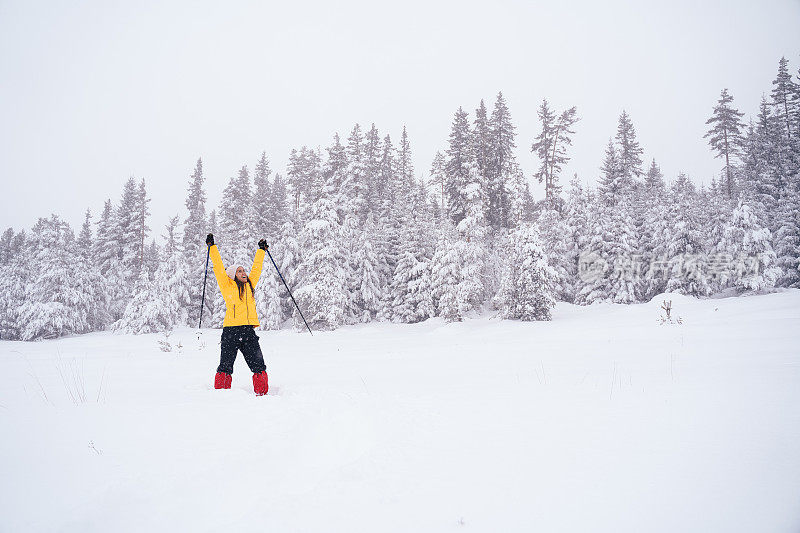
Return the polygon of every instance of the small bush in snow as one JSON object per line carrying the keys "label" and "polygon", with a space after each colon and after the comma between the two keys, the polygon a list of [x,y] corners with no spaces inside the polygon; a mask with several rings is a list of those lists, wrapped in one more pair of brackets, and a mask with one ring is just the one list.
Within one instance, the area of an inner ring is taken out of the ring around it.
{"label": "small bush in snow", "polygon": [[664,324],[683,324],[682,316],[673,317],[671,313],[672,311],[672,300],[664,300],[661,307],[665,314],[662,314],[659,318],[659,323],[663,325]]}

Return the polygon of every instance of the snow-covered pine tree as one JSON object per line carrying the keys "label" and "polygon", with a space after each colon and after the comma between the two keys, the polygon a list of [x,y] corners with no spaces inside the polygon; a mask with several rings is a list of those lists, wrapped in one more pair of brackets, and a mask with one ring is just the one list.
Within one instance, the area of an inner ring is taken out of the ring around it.
{"label": "snow-covered pine tree", "polygon": [[93,239],[91,225],[91,219],[92,217],[90,209],[86,209],[84,220],[76,245],[77,251],[80,256],[88,262],[92,259]]}
{"label": "snow-covered pine tree", "polygon": [[128,303],[121,318],[113,324],[113,330],[121,333],[136,334],[144,334],[157,332],[170,331],[173,325],[171,311],[160,296],[155,282],[150,279],[146,270],[142,268],[139,278],[133,288],[133,296]]}
{"label": "snow-covered pine tree", "polygon": [[555,305],[555,285],[558,274],[548,262],[548,258],[535,226],[531,224],[521,226],[511,234],[513,245],[498,298],[503,318],[528,321],[552,319],[552,310]]}
{"label": "snow-covered pine tree", "polygon": [[368,322],[375,318],[381,307],[384,298],[380,275],[380,261],[373,241],[378,229],[370,212],[362,232],[357,232],[353,257],[353,265],[356,278],[354,297],[356,304],[355,308],[361,311],[360,322]]}
{"label": "snow-covered pine tree", "polygon": [[[572,282],[574,258],[569,252],[571,231],[561,214],[546,203],[546,207],[539,212],[534,228],[536,237],[547,252],[545,257],[552,270],[552,276],[550,280],[550,287],[553,297],[560,301],[574,301],[574,287]],[[516,237],[526,239],[531,230],[529,226],[521,232],[515,232],[512,240],[516,243]]]}
{"label": "snow-covered pine tree", "polygon": [[33,340],[59,337],[64,335],[85,333],[91,331],[91,319],[94,302],[92,298],[93,293],[88,272],[80,268],[86,265],[81,262],[72,229],[55,214],[48,219],[40,218],[33,229],[33,261],[37,266],[37,271],[27,283],[38,289],[27,294],[26,302],[19,312],[20,338],[24,340]]}
{"label": "snow-covered pine tree", "polygon": [[133,334],[141,334],[168,331],[187,324],[188,318],[189,293],[182,244],[178,239],[179,218],[177,215],[171,218],[166,228],[165,243],[162,260],[152,276],[148,275],[147,269],[143,269],[134,287],[133,297],[129,302],[121,319],[114,324],[115,331]]}
{"label": "snow-covered pine tree", "polygon": [[400,144],[397,153],[397,173],[401,182],[407,189],[411,189],[414,185],[414,169],[412,157],[412,152],[407,130],[404,124],[400,139]]}
{"label": "snow-covered pine tree", "polygon": [[[348,164],[341,187],[343,201],[347,203],[351,212],[355,214],[360,222],[365,221],[369,208],[369,191],[366,180],[368,163],[364,139],[359,124],[356,124],[348,137],[348,143],[346,149],[347,160]],[[332,187],[334,184],[326,182],[326,186]]]}
{"label": "snow-covered pine tree", "polygon": [[658,198],[665,192],[666,188],[662,171],[656,162],[655,158],[653,158],[645,177],[645,188],[650,196]]}
{"label": "snow-covered pine tree", "polygon": [[[206,234],[213,232],[208,223],[206,215],[206,193],[204,189],[204,182],[202,160],[199,158],[192,174],[189,179],[185,204],[187,215],[184,220],[182,247],[184,254],[184,262],[187,277],[189,281],[188,286],[189,295],[188,318],[189,325],[199,324],[201,304],[203,292],[203,283],[206,279],[205,272],[208,249],[205,243]],[[213,312],[213,298],[209,297],[210,292],[207,284],[203,314],[207,319]]]}
{"label": "snow-covered pine tree", "polygon": [[611,139],[609,139],[604,160],[601,169],[602,173],[598,185],[598,194],[605,206],[613,206],[620,200],[622,196],[630,192],[630,190],[624,180],[621,173],[618,153]]}
{"label": "snow-covered pine tree", "polygon": [[445,203],[448,216],[453,224],[457,225],[466,215],[465,189],[469,179],[469,169],[473,159],[473,154],[467,113],[460,106],[455,114],[451,129],[444,170],[445,174],[444,192],[446,199]]}
{"label": "snow-covered pine tree", "polygon": [[251,203],[251,226],[255,237],[268,239],[275,235],[277,228],[275,219],[270,211],[270,206],[271,188],[270,179],[271,171],[268,158],[266,156],[266,152],[263,152],[255,168],[253,180],[254,188]]}
{"label": "snow-covered pine tree", "polygon": [[366,195],[365,194],[366,209],[363,215],[365,220],[368,213],[379,209],[379,202],[377,190],[380,186],[381,176],[381,169],[382,159],[384,154],[379,132],[374,123],[373,123],[364,140],[364,170],[363,183]]}
{"label": "snow-covered pine tree", "polygon": [[771,244],[770,230],[760,225],[757,218],[748,204],[740,201],[724,229],[723,237],[718,247],[719,252],[725,254],[731,258],[729,269],[723,279],[723,285],[726,281],[729,285],[745,291],[755,291],[766,290],[774,287],[781,274],[781,270],[777,265],[777,258]]}
{"label": "snow-covered pine tree", "polygon": [[422,321],[434,315],[433,300],[431,296],[431,260],[433,253],[433,243],[431,237],[435,232],[426,203],[426,194],[423,186],[419,183],[411,196],[411,205],[401,226],[396,265],[394,269],[389,292],[391,319],[395,321],[410,323]]}
{"label": "snow-covered pine tree", "polygon": [[461,321],[469,313],[478,309],[485,298],[485,290],[483,276],[485,266],[486,232],[483,216],[485,200],[482,195],[481,182],[477,167],[474,162],[470,162],[468,170],[468,181],[464,190],[465,216],[456,227],[456,234],[445,233],[439,243],[440,248],[434,256],[432,263],[432,285],[435,299],[438,303],[439,315],[449,321]]}
{"label": "snow-covered pine tree", "polygon": [[162,255],[162,251],[154,237],[145,250],[143,267],[148,273],[148,274],[152,280],[156,271],[159,267],[163,259]]}
{"label": "snow-covered pine tree", "polygon": [[666,231],[662,235],[664,248],[657,248],[656,255],[660,255],[667,265],[664,290],[695,296],[706,296],[711,293],[712,288],[706,267],[703,227],[698,205],[695,187],[685,174],[681,173],[671,188],[669,202],[668,222],[665,227]]}
{"label": "snow-covered pine tree", "polygon": [[620,114],[616,137],[618,158],[618,167],[623,190],[628,190],[632,189],[634,184],[643,173],[642,164],[642,155],[643,151],[638,142],[633,124],[625,110]]}
{"label": "snow-covered pine tree", "polygon": [[[113,229],[110,235],[110,249],[117,252],[117,260],[111,270],[104,275],[108,284],[117,287],[109,292],[110,314],[113,320],[120,319],[128,302],[130,292],[123,288],[133,286],[143,267],[145,250],[145,241],[150,229],[147,225],[147,218],[149,211],[144,179],[137,185],[134,178],[130,177],[124,185],[122,195],[113,213]],[[106,241],[100,235],[98,227],[98,241]],[[101,218],[100,226],[106,222]]]}
{"label": "snow-covered pine tree", "polygon": [[485,197],[488,206],[487,211],[486,223],[495,228],[501,227],[506,228],[511,227],[510,221],[511,217],[512,203],[510,184],[514,177],[517,166],[514,154],[515,145],[515,130],[508,107],[501,92],[499,92],[489,121],[492,159],[489,171],[488,182],[484,188],[489,192]]}
{"label": "snow-covered pine tree", "polygon": [[219,209],[219,226],[218,235],[215,233],[215,240],[219,247],[223,260],[226,265],[233,261],[243,261],[256,248],[256,244],[260,237],[255,234],[251,226],[252,220],[252,188],[248,168],[243,166],[235,178],[231,178],[223,193]]}
{"label": "snow-covered pine tree", "polygon": [[31,251],[32,247],[24,229],[16,235],[11,227],[4,232],[2,239],[2,253],[0,257],[0,339],[7,340],[16,340],[20,339],[23,324],[19,321],[20,312],[26,304],[26,287],[30,285],[30,272],[26,266],[32,263]]}
{"label": "snow-covered pine tree", "polygon": [[430,177],[429,182],[433,191],[434,198],[442,211],[445,211],[445,201],[446,197],[445,190],[445,185],[447,181],[446,170],[446,163],[445,156],[439,151],[437,151],[434,157],[430,171]]}
{"label": "snow-covered pine tree", "polygon": [[588,244],[582,257],[583,263],[591,263],[595,268],[594,273],[582,272],[582,284],[576,296],[576,303],[584,305],[599,302],[630,303],[636,301],[635,273],[630,269],[636,266],[632,262],[636,244],[636,237],[633,230],[633,223],[628,214],[629,208],[624,202],[618,205],[611,206],[601,203],[594,206],[595,213],[590,214],[591,225]]}
{"label": "snow-covered pine tree", "polygon": [[542,129],[535,139],[531,147],[531,152],[535,153],[540,161],[540,166],[535,175],[540,183],[545,182],[545,202],[551,202],[560,194],[559,175],[563,167],[569,160],[566,154],[567,146],[572,144],[571,136],[575,133],[571,128],[578,119],[575,106],[563,112],[558,117],[550,110],[546,99],[544,99],[538,111],[538,116],[542,124]]}
{"label": "snow-covered pine tree", "polygon": [[[290,216],[284,223],[281,229],[278,245],[269,249],[286,283],[294,293],[299,284],[297,272],[303,257],[299,239],[300,229],[300,222],[294,217]],[[282,318],[291,317],[295,310],[295,306],[279,277],[276,282],[283,311]]]}
{"label": "snow-covered pine tree", "polygon": [[332,146],[326,148],[328,155],[323,168],[323,178],[328,182],[332,183],[334,189],[338,191],[342,184],[346,171],[348,163],[346,149],[341,143],[339,134],[335,132]]}
{"label": "snow-covered pine tree", "polygon": [[800,104],[796,96],[800,90],[800,86],[793,80],[788,68],[788,61],[785,57],[781,57],[776,78],[772,83],[773,87],[771,94],[772,105],[776,119],[781,125],[781,130],[789,141],[798,136],[797,130],[793,128],[792,122],[794,117],[797,115]]}
{"label": "snow-covered pine tree", "polygon": [[778,282],[778,286],[800,288],[800,193],[797,189],[786,187],[778,203],[778,212],[776,216],[777,224],[775,239],[775,248],[778,266],[782,269],[782,275]]}
{"label": "snow-covered pine tree", "polygon": [[[311,208],[308,219],[305,223],[300,238],[300,242],[303,253],[302,261],[297,269],[296,275],[299,285],[294,295],[312,329],[334,329],[343,324],[345,320],[345,309],[348,300],[347,287],[348,273],[342,245],[337,212],[333,199],[335,194],[332,184],[328,183],[324,188],[323,192]],[[295,310],[294,315],[296,327],[303,327],[299,316]]]}
{"label": "snow-covered pine tree", "polygon": [[724,157],[725,161],[724,171],[726,178],[726,189],[728,197],[732,197],[734,188],[733,179],[734,169],[731,159],[737,156],[740,150],[743,124],[740,118],[744,114],[732,106],[733,98],[726,89],[722,89],[720,98],[715,106],[711,117],[705,123],[711,126],[703,138],[709,138],[709,143],[715,153],[715,157]]}
{"label": "snow-covered pine tree", "polygon": [[191,302],[190,289],[198,284],[186,274],[190,267],[185,262],[185,253],[182,242],[179,238],[179,215],[174,215],[165,227],[167,233],[163,236],[165,240],[162,259],[155,272],[154,279],[164,293],[164,298],[168,306],[173,307],[174,326],[193,325],[189,321],[189,313]]}
{"label": "snow-covered pine tree", "polygon": [[321,193],[324,182],[322,171],[320,154],[316,151],[303,146],[299,152],[293,149],[290,155],[287,171],[287,184],[290,196],[294,199],[293,209],[302,215],[314,203]]}
{"label": "snow-covered pine tree", "polygon": [[280,173],[276,173],[272,182],[271,193],[269,198],[265,215],[270,219],[271,233],[267,235],[270,245],[276,239],[280,238],[282,227],[290,220],[288,192],[285,181]]}
{"label": "snow-covered pine tree", "polygon": [[572,297],[569,302],[574,303],[581,282],[578,271],[580,254],[587,248],[590,241],[588,232],[591,225],[589,218],[589,200],[576,173],[570,181],[570,186],[564,210],[565,216],[565,224],[568,231],[565,254],[568,260],[569,267],[567,271],[569,277],[565,283],[569,283],[569,293]]}

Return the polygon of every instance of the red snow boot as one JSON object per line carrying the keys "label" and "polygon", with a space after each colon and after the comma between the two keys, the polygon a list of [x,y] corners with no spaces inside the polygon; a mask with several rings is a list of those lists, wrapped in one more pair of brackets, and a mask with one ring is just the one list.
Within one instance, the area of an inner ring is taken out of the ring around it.
{"label": "red snow boot", "polygon": [[230,389],[232,381],[232,375],[222,372],[217,372],[215,376],[214,389]]}
{"label": "red snow boot", "polygon": [[268,391],[268,377],[266,372],[262,371],[261,373],[255,374],[253,376],[253,383],[254,391],[257,396],[266,395]]}

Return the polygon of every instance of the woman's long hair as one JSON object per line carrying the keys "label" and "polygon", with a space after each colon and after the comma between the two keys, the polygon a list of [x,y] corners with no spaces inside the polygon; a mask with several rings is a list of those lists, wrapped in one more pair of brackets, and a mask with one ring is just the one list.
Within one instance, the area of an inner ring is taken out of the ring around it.
{"label": "woman's long hair", "polygon": [[[238,288],[240,300],[243,300],[244,298],[245,283],[242,282],[237,279],[235,279]],[[248,275],[247,279],[246,284],[248,284],[251,291],[251,294],[254,298],[254,288],[250,279]]]}

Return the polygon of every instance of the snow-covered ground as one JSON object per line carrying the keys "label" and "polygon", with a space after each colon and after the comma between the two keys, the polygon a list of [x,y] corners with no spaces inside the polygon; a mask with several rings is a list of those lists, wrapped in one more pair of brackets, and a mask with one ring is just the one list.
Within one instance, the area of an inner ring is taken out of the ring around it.
{"label": "snow-covered ground", "polygon": [[129,336],[102,333],[35,343],[0,342],[0,531],[399,531],[610,531],[795,532],[800,530],[800,289],[767,295],[705,300],[669,295],[683,325],[657,325],[662,297],[646,304],[579,307],[559,303],[552,322],[522,323],[483,317],[449,325],[437,319],[414,325],[375,324],[314,334],[287,331],[259,333],[270,376],[270,396],[254,397],[250,373],[239,356],[231,391],[212,389],[220,330],[178,330],[169,340],[183,343],[182,353],[159,351],[159,335]]}

